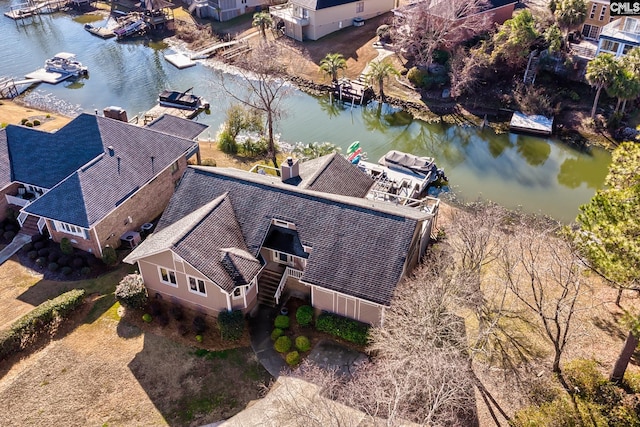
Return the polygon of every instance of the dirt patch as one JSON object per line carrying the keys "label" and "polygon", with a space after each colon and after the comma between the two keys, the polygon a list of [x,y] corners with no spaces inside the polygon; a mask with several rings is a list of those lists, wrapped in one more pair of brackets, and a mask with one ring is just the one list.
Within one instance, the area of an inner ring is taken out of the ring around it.
{"label": "dirt patch", "polygon": [[21,105],[14,101],[2,100],[0,103],[0,125],[11,124],[20,125],[23,119],[27,119],[33,123],[33,120],[40,120],[41,124],[33,128],[48,131],[59,129],[69,122],[71,118],[58,114],[46,112]]}

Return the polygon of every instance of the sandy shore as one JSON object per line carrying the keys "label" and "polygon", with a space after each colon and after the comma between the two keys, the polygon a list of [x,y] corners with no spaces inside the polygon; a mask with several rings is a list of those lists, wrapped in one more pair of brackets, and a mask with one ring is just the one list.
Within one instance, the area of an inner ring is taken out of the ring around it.
{"label": "sandy shore", "polygon": [[2,100],[0,103],[0,124],[3,126],[10,124],[21,124],[22,119],[26,119],[30,121],[39,120],[41,124],[33,128],[46,131],[52,131],[60,128],[72,120],[72,118],[56,113],[48,112],[21,105],[12,100]]}

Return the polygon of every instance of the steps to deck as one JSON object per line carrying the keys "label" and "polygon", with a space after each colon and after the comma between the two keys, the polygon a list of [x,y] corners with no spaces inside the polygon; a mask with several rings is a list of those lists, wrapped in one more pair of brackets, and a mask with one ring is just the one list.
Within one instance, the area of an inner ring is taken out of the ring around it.
{"label": "steps to deck", "polygon": [[266,270],[268,269],[263,270],[258,285],[258,294],[257,298],[259,303],[265,305],[272,307],[275,307],[275,298],[274,296],[284,272],[284,267],[282,271]]}
{"label": "steps to deck", "polygon": [[31,215],[29,215],[23,224],[21,229],[20,232],[25,234],[29,236],[33,236],[39,234],[40,234],[40,232],[38,226],[38,218]]}

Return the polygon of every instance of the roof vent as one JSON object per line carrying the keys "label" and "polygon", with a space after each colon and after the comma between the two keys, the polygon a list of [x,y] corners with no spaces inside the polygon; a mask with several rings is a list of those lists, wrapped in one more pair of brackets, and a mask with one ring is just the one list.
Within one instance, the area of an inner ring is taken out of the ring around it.
{"label": "roof vent", "polygon": [[114,156],[115,152],[114,147],[110,145],[109,147],[108,145],[108,151],[110,156]]}

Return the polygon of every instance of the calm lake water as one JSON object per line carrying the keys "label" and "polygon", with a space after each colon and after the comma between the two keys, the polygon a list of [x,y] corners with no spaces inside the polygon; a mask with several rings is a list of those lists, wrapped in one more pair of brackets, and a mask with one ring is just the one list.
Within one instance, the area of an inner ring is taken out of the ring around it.
{"label": "calm lake water", "polygon": [[[292,143],[299,142],[329,141],[345,148],[354,141],[360,141],[370,160],[375,161],[390,149],[435,157],[439,167],[444,168],[456,198],[464,200],[488,199],[509,207],[522,207],[525,211],[546,214],[563,221],[573,221],[580,205],[587,202],[602,184],[610,161],[609,153],[595,148],[589,153],[578,152],[555,140],[512,134],[496,134],[489,129],[425,123],[386,105],[350,108],[330,104],[327,99],[315,98],[296,90],[285,100],[286,114],[276,127],[282,141]],[[20,24],[0,15],[3,60],[0,66],[0,75],[19,77],[43,66],[45,60],[60,51],[73,52],[89,70],[89,77],[53,85],[42,84],[22,96],[35,107],[52,108],[71,115],[111,106],[124,107],[130,117],[153,107],[160,91],[167,88],[185,90],[193,86],[195,93],[208,99],[213,107],[210,115],[202,114],[196,119],[211,126],[202,138],[215,138],[229,100],[222,96],[216,83],[221,73],[213,62],[178,71],[162,57],[177,50],[162,42],[101,40],[85,31],[81,22],[66,14],[43,15]],[[10,1],[0,0],[0,12],[9,11]],[[101,20],[96,25],[104,25],[107,20]]]}

